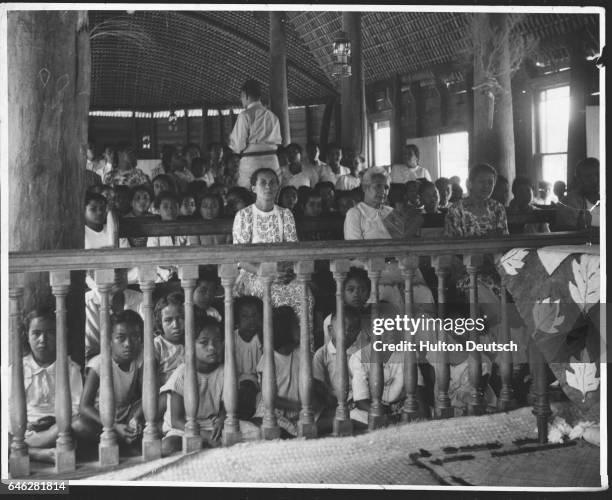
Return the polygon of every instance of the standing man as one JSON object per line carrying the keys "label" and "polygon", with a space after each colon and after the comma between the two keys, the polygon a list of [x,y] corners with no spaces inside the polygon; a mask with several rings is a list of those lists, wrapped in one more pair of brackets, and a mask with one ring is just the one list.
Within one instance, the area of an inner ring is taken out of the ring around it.
{"label": "standing man", "polygon": [[277,146],[282,143],[280,124],[275,114],[263,106],[261,102],[261,88],[259,82],[253,79],[245,82],[241,89],[241,100],[244,110],[239,115],[229,139],[229,146],[232,151],[241,156],[238,177],[238,185],[250,189],[250,177],[258,169],[264,167],[272,168],[277,174],[280,180],[281,172],[276,153]]}

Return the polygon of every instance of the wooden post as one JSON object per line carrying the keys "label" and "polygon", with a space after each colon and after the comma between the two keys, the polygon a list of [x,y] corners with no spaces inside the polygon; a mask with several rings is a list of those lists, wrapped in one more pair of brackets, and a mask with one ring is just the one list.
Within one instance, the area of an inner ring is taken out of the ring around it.
{"label": "wooden post", "polygon": [[329,133],[331,126],[332,115],[336,107],[336,97],[331,97],[325,105],[324,111],[321,124],[321,128],[319,140],[319,144],[322,151],[325,149],[329,141]]}
{"label": "wooden post", "polygon": [[221,109],[218,109],[219,124],[219,128],[220,132],[219,141],[220,143],[225,144],[225,127],[224,125],[225,119]]}
{"label": "wooden post", "polygon": [[11,477],[16,478],[29,476],[30,471],[30,462],[27,445],[25,441],[25,435],[27,423],[27,408],[24,382],[23,359],[21,332],[21,323],[23,307],[24,274],[11,273],[9,279],[9,302],[10,330],[9,339],[10,343],[11,383],[10,419],[13,438],[10,445],[9,470]]}
{"label": "wooden post", "polygon": [[399,74],[396,74],[391,81],[392,108],[391,129],[391,147],[392,163],[401,163],[403,154],[402,125],[401,78]]}
{"label": "wooden post", "polygon": [[226,415],[223,432],[223,445],[228,446],[240,442],[242,438],[237,415],[238,413],[238,380],[235,353],[234,318],[233,289],[238,275],[238,268],[236,264],[224,264],[219,266],[219,274],[224,291],[225,321],[225,347],[223,401],[226,411]]}
{"label": "wooden post", "polygon": [[[7,14],[7,54],[9,71],[7,75],[8,103],[8,174],[10,195],[8,199],[8,251],[30,251],[84,248],[84,236],[85,156],[87,140],[91,69],[90,43],[87,25],[88,11],[14,10]],[[54,302],[46,273],[26,273],[24,284],[24,309],[28,311],[44,305],[51,306]],[[85,302],[83,292],[69,295],[68,312],[70,346],[78,344],[78,339],[83,339]]]}
{"label": "wooden post", "polygon": [[203,154],[206,150],[207,144],[209,143],[208,136],[207,118],[208,110],[206,107],[202,107],[202,115],[201,119],[202,129],[202,137],[201,135],[202,143],[202,148]]}
{"label": "wooden post", "polygon": [[113,373],[111,349],[111,327],[109,297],[114,280],[114,270],[95,270],[95,277],[96,287],[100,296],[100,355],[101,359],[100,368],[99,403],[100,418],[103,428],[99,444],[99,463],[101,467],[115,466],[119,464],[119,450],[117,434],[114,428],[115,420],[115,399],[113,381]]}
{"label": "wooden post", "polygon": [[[371,401],[370,410],[368,416],[368,428],[371,430],[387,425],[387,421],[382,402],[382,398],[384,387],[384,376],[382,356],[381,352],[374,349],[374,342],[378,339],[373,334],[372,338],[371,353],[369,371],[369,382]],[[367,261],[367,269],[374,295],[374,302],[372,305],[372,318],[379,318],[379,281],[385,265],[385,258],[372,258]]]}
{"label": "wooden post", "polygon": [[154,335],[153,298],[153,293],[155,286],[156,268],[152,266],[143,266],[138,269],[140,287],[143,294],[144,324],[143,349],[143,373],[142,406],[146,424],[143,432],[142,443],[142,452],[143,460],[148,461],[161,458],[161,439],[157,422],[159,386],[153,339]]}
{"label": "wooden post", "polygon": [[425,135],[424,126],[424,118],[426,107],[426,96],[421,86],[419,81],[413,81],[410,86],[412,95],[414,99],[415,125],[415,133],[416,137],[422,137]]}
{"label": "wooden post", "polygon": [[[468,411],[470,415],[478,415],[484,413],[484,396],[482,384],[482,370],[481,355],[479,351],[474,350],[469,352],[468,365],[470,383],[472,386],[471,398],[468,404]],[[482,255],[465,255],[464,260],[470,280],[469,290],[470,300],[470,318],[477,320],[478,312],[477,275],[479,267],[482,265]],[[480,342],[475,331],[468,332],[469,340],[476,342]]]}
{"label": "wooden post", "polygon": [[512,95],[514,110],[513,116],[514,120],[516,175],[530,178],[533,182],[536,178],[533,168],[533,152],[535,151],[533,137],[533,121],[532,117],[534,100],[533,93],[525,68],[521,68],[514,77],[512,83]]}
{"label": "wooden post", "polygon": [[351,44],[351,76],[342,78],[341,83],[341,104],[342,108],[341,117],[341,145],[351,149],[357,154],[362,154],[367,157],[367,125],[365,95],[365,84],[362,54],[361,13],[344,11],[342,15],[342,28],[347,34]]}
{"label": "wooden post", "polygon": [[305,127],[306,131],[306,143],[314,142],[313,125],[313,114],[311,106],[305,105],[304,108]]}
{"label": "wooden post", "polygon": [[[437,418],[448,418],[454,416],[454,413],[448,393],[450,378],[450,369],[448,357],[448,353],[444,350],[436,353],[436,381],[438,390],[437,397],[437,402],[435,410]],[[432,266],[434,267],[438,281],[438,316],[443,322],[446,315],[446,278],[449,272],[452,259],[450,255],[432,257]],[[438,334],[438,341],[446,342],[447,338],[444,332],[440,331]]]}
{"label": "wooden post", "polygon": [[[418,377],[418,368],[416,352],[408,350],[404,352],[404,384],[406,396],[402,414],[402,421],[407,422],[411,421],[418,415],[418,400],[416,396]],[[403,271],[403,275],[405,280],[405,291],[404,314],[410,318],[414,316],[414,304],[413,281],[419,262],[418,256],[409,255],[400,259],[400,267]],[[410,341],[412,339],[403,339]]]}
{"label": "wooden post", "polygon": [[[512,408],[513,404],[512,372],[513,374],[512,355],[510,352],[502,351],[500,354],[500,374],[502,383],[502,387],[500,392],[499,407],[500,411],[506,411]],[[503,284],[500,291],[501,297],[501,337],[499,340],[500,343],[508,343],[510,340],[508,320],[507,309],[507,304],[506,289]]]}
{"label": "wooden post", "polygon": [[568,35],[568,40],[566,46],[570,56],[570,73],[569,77],[570,97],[570,109],[568,129],[567,158],[567,178],[570,183],[573,181],[575,167],[578,162],[586,157],[586,107],[588,96],[588,88],[589,64],[586,60],[584,52],[577,41],[573,40]]}
{"label": "wooden post", "polygon": [[66,299],[70,285],[70,271],[64,271],[50,272],[50,281],[52,292],[56,299],[56,357],[55,368],[56,372],[55,405],[56,424],[58,429],[58,436],[56,440],[55,459],[55,472],[59,474],[76,470],[75,447],[71,432],[72,412],[72,403],[69,370],[68,343]]}
{"label": "wooden post", "polygon": [[343,293],[346,276],[350,268],[350,260],[335,260],[330,262],[330,269],[336,282],[336,324],[334,328],[336,344],[336,369],[337,377],[334,382],[337,401],[337,406],[333,426],[333,436],[347,436],[352,434],[353,429],[347,402],[349,378],[348,373],[348,366],[345,341],[344,322],[344,306]]}
{"label": "wooden post", "polygon": [[310,277],[314,271],[314,261],[299,261],[294,264],[294,268],[297,278],[297,282],[300,286],[302,295],[300,317],[300,351],[299,392],[301,403],[301,408],[298,425],[298,436],[308,438],[317,438],[317,428],[314,419],[314,414],[312,404],[312,389],[313,385],[312,368],[312,361],[310,345],[310,338],[308,326],[308,284]]}
{"label": "wooden post", "polygon": [[154,116],[154,114],[152,111],[150,120],[151,140],[152,159],[157,159],[159,150],[157,131],[157,120]]}
{"label": "wooden post", "polygon": [[270,41],[270,107],[272,112],[278,117],[280,124],[283,146],[287,146],[291,142],[288,106],[286,49],[286,38],[285,31],[286,17],[285,13],[272,11],[270,14],[270,31],[269,35]]}
{"label": "wooden post", "polygon": [[[498,173],[506,177],[511,185],[515,176],[515,157],[511,82],[508,37],[505,37],[499,59],[500,74],[495,76],[502,90],[494,92],[494,100],[489,95],[489,88],[483,84],[487,81],[488,76],[485,71],[480,57],[474,57],[474,84],[477,88],[474,92],[474,148],[473,163],[479,163],[486,162],[495,167]],[[498,33],[507,29],[506,18],[508,14],[500,14],[478,13],[475,18],[484,26],[490,25],[494,26],[494,32]],[[489,129],[489,114],[492,104],[494,108],[492,127]],[[490,43],[483,47],[479,47],[476,52],[489,50]],[[478,36],[475,40],[476,44],[480,44]],[[484,30],[475,30],[476,33]]]}
{"label": "wooden post", "polygon": [[268,440],[280,438],[280,429],[277,423],[275,412],[275,403],[277,392],[276,374],[274,357],[273,326],[271,288],[272,281],[277,277],[277,262],[260,263],[258,274],[263,283],[264,294],[263,301],[264,305],[263,344],[263,350],[264,368],[262,376],[262,395],[265,407],[262,425],[262,436]]}
{"label": "wooden post", "polygon": [[179,267],[179,275],[185,298],[184,306],[185,312],[185,366],[184,389],[184,401],[186,420],[183,438],[183,454],[189,453],[200,449],[202,444],[199,425],[197,421],[197,415],[199,404],[199,391],[196,367],[195,344],[195,322],[193,304],[193,295],[198,275],[198,265],[184,265]]}
{"label": "wooden post", "polygon": [[138,124],[135,112],[133,110],[131,119],[132,123],[132,144],[136,151],[140,153],[142,149],[142,142],[139,138]]}
{"label": "wooden post", "polygon": [[528,343],[530,370],[534,376],[533,383],[533,392],[535,399],[533,406],[533,413],[536,417],[539,443],[543,444],[547,442],[548,438],[548,419],[552,413],[549,402],[548,393],[547,366],[546,360],[531,338]]}
{"label": "wooden post", "polygon": [[188,109],[184,109],[185,123],[185,127],[186,143],[184,144],[187,144],[191,142],[191,132],[190,121],[188,113]]}

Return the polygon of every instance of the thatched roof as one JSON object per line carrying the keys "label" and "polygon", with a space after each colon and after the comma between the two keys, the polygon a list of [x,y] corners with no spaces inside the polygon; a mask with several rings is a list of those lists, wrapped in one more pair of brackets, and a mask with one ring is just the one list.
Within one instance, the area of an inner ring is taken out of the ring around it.
{"label": "thatched roof", "polygon": [[[265,87],[269,77],[269,16],[267,12],[229,11],[174,12],[168,11],[127,13],[90,11],[90,25],[93,29],[92,50],[92,109],[162,109],[192,107],[220,107],[238,105],[239,86],[249,77],[259,79]],[[451,67],[460,76],[460,63],[469,47],[470,13],[420,12],[365,12],[362,19],[364,68],[367,83],[383,80],[398,74],[425,78],[434,65]],[[324,102],[337,92],[337,84],[331,77],[331,49],[334,35],[341,27],[341,12],[287,12],[288,87],[289,103],[296,105]],[[564,37],[571,36],[582,41],[586,55],[597,55],[599,35],[598,16],[591,14],[525,14],[518,29],[539,39],[538,60],[547,65],[567,65],[568,54],[562,43]]]}

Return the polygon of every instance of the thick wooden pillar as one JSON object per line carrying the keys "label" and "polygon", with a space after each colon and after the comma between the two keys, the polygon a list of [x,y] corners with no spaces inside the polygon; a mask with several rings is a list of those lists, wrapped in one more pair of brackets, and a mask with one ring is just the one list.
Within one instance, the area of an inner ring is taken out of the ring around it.
{"label": "thick wooden pillar", "polygon": [[[418,380],[418,369],[416,352],[408,350],[404,352],[404,386],[406,394],[406,398],[402,412],[402,421],[407,422],[412,420],[418,415],[418,400],[416,395]],[[405,291],[404,314],[410,318],[414,316],[414,305],[413,282],[419,262],[418,256],[408,255],[400,260],[400,267],[405,280]],[[413,338],[402,338],[402,340],[412,341]]]}
{"label": "thick wooden pillar", "polygon": [[287,75],[286,50],[286,37],[285,33],[286,15],[282,12],[270,12],[270,104],[271,109],[279,119],[284,147],[291,142],[288,106]]}
{"label": "thick wooden pillar", "polygon": [[393,78],[391,87],[392,105],[391,132],[391,147],[392,163],[401,163],[403,155],[403,146],[404,144],[402,132],[401,80],[400,74],[396,74]]}
{"label": "thick wooden pillar", "polygon": [[[448,352],[443,350],[436,353],[436,380],[437,390],[435,410],[435,414],[437,418],[447,418],[452,417],[454,413],[448,392],[450,381],[450,369]],[[447,301],[446,292],[446,279],[449,273],[452,260],[450,255],[432,257],[432,265],[435,270],[438,281],[438,317],[444,321],[446,314],[446,305]],[[438,341],[449,342],[444,331],[438,332]]]}
{"label": "thick wooden pillar", "polygon": [[532,117],[534,100],[533,92],[525,69],[521,68],[514,76],[512,82],[512,96],[514,109],[515,113],[513,114],[514,124],[516,176],[524,176],[531,179],[533,183],[537,179],[533,169],[533,153],[534,153]]}
{"label": "thick wooden pillar", "polygon": [[332,116],[334,112],[336,105],[337,98],[331,97],[325,105],[324,111],[321,123],[321,127],[319,139],[319,144],[321,151],[324,151],[329,141],[329,134],[331,126]]}
{"label": "thick wooden pillar", "polygon": [[362,55],[361,18],[361,12],[342,12],[342,28],[347,34],[351,44],[351,76],[341,79],[341,121],[342,125],[341,140],[342,147],[350,148],[357,154],[362,154],[367,157],[367,127],[365,93],[365,85]]}
{"label": "thick wooden pillar", "polygon": [[[495,38],[495,43],[502,43],[498,64],[498,74],[494,75],[497,80],[498,88],[494,88],[487,85],[488,78],[483,63],[483,58],[478,55],[474,56],[474,124],[473,153],[472,164],[486,162],[495,167],[498,173],[505,176],[511,184],[515,176],[514,128],[513,119],[510,65],[509,44],[509,36],[502,37]],[[483,26],[493,25],[496,33],[507,29],[506,14],[494,14],[480,13],[475,15],[478,21]],[[481,33],[489,31],[484,29],[475,30],[475,53],[479,54],[484,50],[486,60],[492,40],[483,41]],[[492,123],[489,116],[492,109],[493,117]]]}
{"label": "thick wooden pillar", "polygon": [[[7,20],[8,44],[8,118],[9,204],[9,251],[33,251],[57,249],[76,249],[84,247],[84,234],[85,158],[87,138],[91,70],[90,45],[86,11],[9,11]],[[84,295],[81,288],[69,293],[67,299],[70,354],[78,361],[74,347],[80,345],[83,353]],[[24,291],[24,307],[27,312],[40,305],[52,306],[54,302],[46,273],[29,273],[25,276]],[[73,272],[73,285],[79,285],[75,280]]]}
{"label": "thick wooden pillar", "polygon": [[568,129],[567,160],[567,178],[570,184],[573,179],[576,164],[586,157],[586,107],[588,95],[588,89],[589,65],[585,58],[584,52],[579,45],[575,41],[571,41],[566,45],[570,56],[570,109]]}
{"label": "thick wooden pillar", "polygon": [[424,125],[424,118],[426,106],[426,94],[421,86],[419,81],[415,81],[410,86],[412,95],[414,100],[415,133],[416,137],[421,137],[425,136]]}

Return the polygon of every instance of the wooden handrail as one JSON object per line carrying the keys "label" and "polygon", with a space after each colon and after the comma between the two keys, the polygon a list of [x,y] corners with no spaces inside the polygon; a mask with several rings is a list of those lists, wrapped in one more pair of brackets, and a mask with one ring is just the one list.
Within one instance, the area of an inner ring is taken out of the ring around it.
{"label": "wooden handrail", "polygon": [[[119,222],[119,237],[126,237],[201,235],[232,234],[233,219],[226,218],[209,221],[197,220],[162,221],[156,217],[136,217],[134,218],[122,218]],[[304,217],[296,219],[296,224],[301,233],[331,232],[342,235],[344,218],[339,214],[331,214],[320,217]],[[555,210],[539,210],[526,214],[507,214],[508,226],[521,226],[528,223],[542,223],[547,222],[554,225],[556,214]],[[424,214],[423,228],[444,228],[444,214]]]}
{"label": "wooden handrail", "polygon": [[349,241],[341,240],[330,242],[321,241],[269,244],[220,245],[216,246],[165,247],[85,250],[56,250],[33,252],[9,252],[9,269],[11,273],[71,270],[128,268],[140,266],[144,263],[154,263],[158,265],[171,265],[230,264],[242,261],[257,262],[273,262],[324,259],[370,258],[383,256],[416,255],[438,255],[480,253],[498,253],[517,247],[537,247],[553,245],[575,245],[590,242],[593,234],[589,231],[579,231],[544,234],[525,234],[454,239],[438,238],[419,238],[412,240],[369,240]]}

